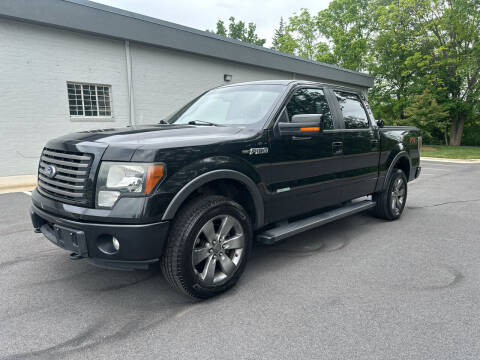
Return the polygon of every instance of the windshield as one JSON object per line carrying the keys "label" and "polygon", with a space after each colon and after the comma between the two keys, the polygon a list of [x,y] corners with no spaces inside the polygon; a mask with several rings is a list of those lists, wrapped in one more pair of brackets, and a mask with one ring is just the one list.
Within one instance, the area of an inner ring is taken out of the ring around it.
{"label": "windshield", "polygon": [[206,93],[192,101],[167,119],[168,123],[184,124],[189,123],[223,125],[249,125],[257,123],[263,120],[278,98],[286,87],[279,85],[240,85],[215,89]]}

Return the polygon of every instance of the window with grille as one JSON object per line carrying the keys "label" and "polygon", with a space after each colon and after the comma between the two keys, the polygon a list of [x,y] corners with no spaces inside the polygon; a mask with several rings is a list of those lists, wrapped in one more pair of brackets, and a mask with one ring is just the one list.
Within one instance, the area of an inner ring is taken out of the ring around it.
{"label": "window with grille", "polygon": [[72,83],[68,82],[67,85],[70,117],[111,117],[112,113],[111,104],[111,86],[107,85]]}

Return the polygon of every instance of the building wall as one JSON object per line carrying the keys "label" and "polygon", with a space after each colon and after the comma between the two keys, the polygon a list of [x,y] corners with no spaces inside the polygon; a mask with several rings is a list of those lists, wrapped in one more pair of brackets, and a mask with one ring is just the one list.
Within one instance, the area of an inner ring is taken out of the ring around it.
{"label": "building wall", "polygon": [[267,79],[292,79],[294,74],[234,63],[207,57],[185,53],[167,49],[155,48],[133,43],[131,49],[133,86],[135,117],[136,123],[155,123],[166,116],[206,90],[225,84],[223,79],[225,73],[233,76],[232,83]]}
{"label": "building wall", "polygon": [[[31,174],[36,172],[40,152],[46,142],[50,139],[69,132],[101,127],[122,126],[128,124],[128,94],[125,53],[123,42],[95,37],[56,29],[0,19],[0,162],[2,166],[1,176]],[[68,107],[66,81],[75,81],[91,83],[103,83],[112,85],[114,117],[113,122],[75,122],[70,119]]]}
{"label": "building wall", "polygon": [[[130,120],[130,103],[127,73],[127,61],[124,41],[105,38],[4,19],[0,19],[0,162],[2,169],[0,176],[35,174],[40,153],[44,145],[50,139],[71,132],[98,128],[127,126]],[[223,74],[231,74],[234,82],[270,79],[302,79],[292,73],[251,66],[183,52],[131,43],[130,47],[132,76],[134,124],[156,123],[197,95],[210,88],[224,84]],[[66,85],[67,81],[111,85],[111,90],[113,118],[106,120],[74,120],[70,119]],[[321,81],[316,77],[307,79]]]}

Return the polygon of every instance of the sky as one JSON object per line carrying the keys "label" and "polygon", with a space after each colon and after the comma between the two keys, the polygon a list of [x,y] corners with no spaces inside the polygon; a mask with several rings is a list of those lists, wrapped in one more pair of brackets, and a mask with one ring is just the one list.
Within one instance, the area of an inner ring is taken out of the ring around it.
{"label": "sky", "polygon": [[246,22],[254,22],[257,26],[258,37],[267,39],[266,46],[270,45],[274,32],[282,16],[285,20],[295,12],[299,12],[301,8],[306,8],[313,14],[327,7],[330,0],[255,0],[130,0],[96,0],[96,2],[153,17],[202,30],[215,30],[217,20],[221,19],[228,23],[228,17],[233,16],[238,20],[242,20]]}

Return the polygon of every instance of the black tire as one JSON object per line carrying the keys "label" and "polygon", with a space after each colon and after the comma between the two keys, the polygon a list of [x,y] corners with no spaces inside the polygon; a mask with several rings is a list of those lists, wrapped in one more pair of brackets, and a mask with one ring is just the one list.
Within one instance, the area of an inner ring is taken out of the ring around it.
{"label": "black tire", "polygon": [[[374,208],[374,212],[377,217],[388,220],[396,220],[402,215],[407,198],[407,179],[404,172],[399,169],[394,169],[388,181],[387,186],[383,192],[374,194],[373,199],[376,203],[376,207]],[[399,200],[400,196],[396,196],[401,193],[396,187],[400,183],[404,190],[403,194],[403,198],[400,205]]]}
{"label": "black tire", "polygon": [[[221,293],[233,287],[243,273],[252,245],[252,227],[250,218],[241,205],[225,197],[213,195],[194,199],[182,207],[174,219],[166,248],[161,260],[162,271],[167,281],[180,292],[193,298],[205,299]],[[230,235],[238,231],[237,238],[241,235],[242,230],[244,237],[242,250],[225,248],[227,243],[236,236]],[[203,252],[206,247],[210,253],[208,257],[197,265],[194,265],[194,250]],[[223,273],[223,265],[228,256],[234,261],[239,261],[229,275]],[[218,227],[228,222],[235,222],[228,235],[221,237],[223,231]],[[211,225],[214,230],[213,234],[217,241],[209,241],[204,230]],[[212,279],[210,271],[200,273],[199,267],[205,270],[211,269],[211,265],[215,275]],[[201,242],[203,242],[202,248],[197,248]],[[210,275],[202,278],[203,273]],[[212,243],[216,243],[213,248]],[[226,276],[222,279],[222,274]]]}

